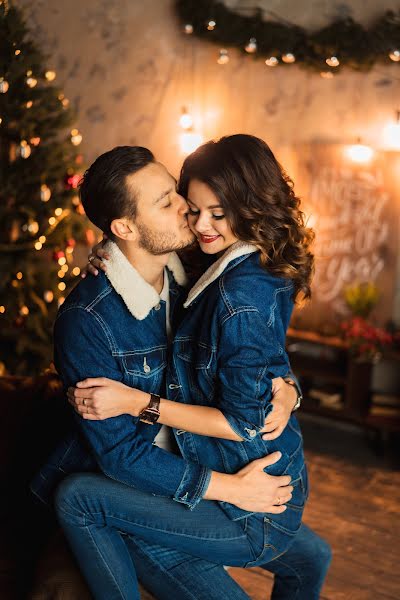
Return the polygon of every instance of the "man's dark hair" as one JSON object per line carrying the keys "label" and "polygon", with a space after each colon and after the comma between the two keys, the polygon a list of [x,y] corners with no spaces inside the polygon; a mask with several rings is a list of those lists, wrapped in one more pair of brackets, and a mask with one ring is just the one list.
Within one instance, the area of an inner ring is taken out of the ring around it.
{"label": "man's dark hair", "polygon": [[127,184],[126,178],[138,171],[155,160],[151,151],[146,148],[138,146],[119,146],[99,156],[85,173],[80,183],[80,196],[86,215],[95,225],[110,237],[113,237],[110,227],[113,220],[117,218],[126,217],[132,219],[136,218],[136,201],[133,190]]}

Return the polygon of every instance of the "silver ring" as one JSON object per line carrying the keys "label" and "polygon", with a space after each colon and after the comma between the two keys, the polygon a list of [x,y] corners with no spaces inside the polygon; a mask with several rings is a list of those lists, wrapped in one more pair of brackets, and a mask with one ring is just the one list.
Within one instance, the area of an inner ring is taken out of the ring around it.
{"label": "silver ring", "polygon": [[90,255],[88,258],[88,262],[91,263],[92,263],[92,262],[95,258],[95,256],[94,255]]}

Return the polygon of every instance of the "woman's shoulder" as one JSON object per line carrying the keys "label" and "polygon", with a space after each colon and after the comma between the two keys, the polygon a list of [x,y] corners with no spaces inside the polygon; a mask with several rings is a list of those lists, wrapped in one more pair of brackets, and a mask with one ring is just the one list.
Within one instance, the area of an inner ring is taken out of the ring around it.
{"label": "woman's shoulder", "polygon": [[261,294],[261,295],[266,296],[280,292],[286,292],[291,293],[293,290],[293,283],[290,279],[279,277],[268,271],[266,267],[261,264],[259,254],[254,253],[234,268],[225,272],[221,278],[221,285],[233,298],[238,297],[245,297],[250,299]]}

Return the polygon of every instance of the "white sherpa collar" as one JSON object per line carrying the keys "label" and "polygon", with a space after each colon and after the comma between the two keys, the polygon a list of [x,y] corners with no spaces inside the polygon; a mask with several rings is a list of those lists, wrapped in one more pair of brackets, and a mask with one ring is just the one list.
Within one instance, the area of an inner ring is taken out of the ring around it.
{"label": "white sherpa collar", "polygon": [[[109,239],[104,246],[104,248],[111,258],[107,261],[107,269],[106,274],[115,291],[121,296],[128,309],[135,318],[139,320],[145,319],[153,308],[159,304],[160,300],[160,296],[156,291],[153,286],[146,282],[138,272],[131,264],[116,244]],[[178,285],[183,286],[187,284],[187,278],[181,262],[176,253],[171,253],[167,265]]]}
{"label": "white sherpa collar", "polygon": [[257,247],[248,243],[239,241],[230,246],[222,256],[207,269],[189,292],[188,296],[183,306],[187,308],[208,286],[220,276],[229,264],[229,263],[238,258],[258,251]]}

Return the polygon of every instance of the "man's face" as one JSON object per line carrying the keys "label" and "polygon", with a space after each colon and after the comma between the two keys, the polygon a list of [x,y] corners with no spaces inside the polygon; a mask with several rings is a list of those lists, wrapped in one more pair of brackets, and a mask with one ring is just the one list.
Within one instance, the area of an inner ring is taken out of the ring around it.
{"label": "man's face", "polygon": [[152,254],[157,255],[163,254],[181,249],[193,243],[195,238],[188,226],[187,219],[188,206],[184,198],[176,192],[176,181],[162,164],[155,162],[148,165],[132,175],[127,177],[127,185],[132,187],[137,199],[137,216],[135,220],[135,225],[139,235],[139,246]]}

